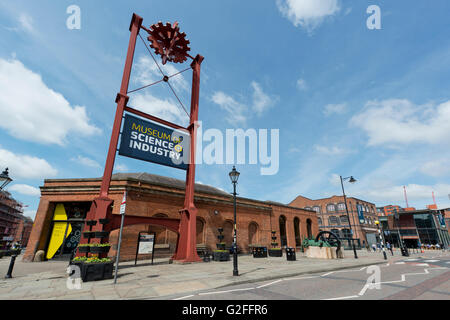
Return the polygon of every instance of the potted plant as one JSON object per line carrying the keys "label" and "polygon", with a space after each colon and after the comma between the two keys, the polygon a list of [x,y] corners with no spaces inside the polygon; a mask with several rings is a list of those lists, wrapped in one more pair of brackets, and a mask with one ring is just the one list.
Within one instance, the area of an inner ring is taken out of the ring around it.
{"label": "potted plant", "polygon": [[225,250],[226,248],[226,243],[224,242],[220,242],[222,243],[217,243],[216,245],[218,250]]}
{"label": "potted plant", "polygon": [[113,263],[111,259],[107,258],[90,257],[83,261],[81,265],[81,277],[84,282],[91,281],[110,279],[114,276],[112,275],[113,269]]}
{"label": "potted plant", "polygon": [[276,231],[272,231],[272,241],[271,246],[273,247],[269,249],[269,256],[274,257],[282,257],[282,251],[281,247],[278,247],[278,243],[276,241],[277,238],[275,234],[276,234]]}
{"label": "potted plant", "polygon": [[79,244],[78,247],[79,252],[82,253],[86,253],[90,252],[90,244]]}
{"label": "potted plant", "polygon": [[253,257],[256,258],[266,258],[267,256],[267,247],[260,245],[254,245],[253,248]]}
{"label": "potted plant", "polygon": [[230,260],[230,256],[229,251],[225,250],[213,250],[213,260],[216,261],[228,261]]}
{"label": "potted plant", "polygon": [[100,244],[91,244],[90,248],[90,252],[93,253],[97,253],[97,254],[101,253],[105,253],[109,252],[110,248],[111,248],[111,244],[109,243],[104,243]]}

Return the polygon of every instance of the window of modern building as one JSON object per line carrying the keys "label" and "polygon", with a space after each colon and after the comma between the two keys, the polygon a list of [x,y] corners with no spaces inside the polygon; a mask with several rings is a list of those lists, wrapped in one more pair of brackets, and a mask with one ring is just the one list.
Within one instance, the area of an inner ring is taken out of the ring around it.
{"label": "window of modern building", "polygon": [[333,204],[328,204],[327,207],[327,212],[334,212],[335,210],[335,205]]}

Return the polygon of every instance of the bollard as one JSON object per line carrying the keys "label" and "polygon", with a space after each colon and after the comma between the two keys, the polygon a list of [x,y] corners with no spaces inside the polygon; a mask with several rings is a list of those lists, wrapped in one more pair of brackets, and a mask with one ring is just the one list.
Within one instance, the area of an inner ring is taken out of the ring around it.
{"label": "bollard", "polygon": [[7,274],[5,277],[6,278],[12,278],[12,273],[15,262],[15,260],[17,256],[16,254],[13,254],[11,257],[10,263]]}

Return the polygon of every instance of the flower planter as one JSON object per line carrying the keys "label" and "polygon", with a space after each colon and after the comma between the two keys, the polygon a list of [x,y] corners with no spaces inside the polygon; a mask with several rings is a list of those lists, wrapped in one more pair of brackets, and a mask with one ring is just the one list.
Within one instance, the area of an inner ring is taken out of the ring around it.
{"label": "flower planter", "polygon": [[102,246],[104,247],[96,246],[91,246],[90,248],[90,252],[95,254],[98,253],[98,254],[101,253],[108,253],[111,247],[112,246]]}
{"label": "flower planter", "polygon": [[109,232],[107,231],[96,231],[95,234],[95,238],[104,238],[109,236]]}
{"label": "flower planter", "polygon": [[269,256],[272,257],[281,257],[283,256],[281,248],[279,249],[269,249]]}
{"label": "flower planter", "polygon": [[216,245],[218,250],[226,250],[226,243],[217,243]]}
{"label": "flower planter", "polygon": [[256,258],[266,258],[267,256],[267,247],[253,247],[253,257]]}
{"label": "flower planter", "polygon": [[79,252],[82,253],[86,253],[90,252],[91,247],[89,246],[79,246],[78,249]]}
{"label": "flower planter", "polygon": [[229,252],[225,251],[214,251],[213,254],[213,260],[216,261],[228,261],[230,260],[230,256]]}
{"label": "flower planter", "polygon": [[85,238],[89,239],[95,237],[95,233],[93,232],[87,231],[89,232],[83,232],[83,238]]}
{"label": "flower planter", "polygon": [[81,277],[83,282],[103,280],[106,279],[113,279],[113,264],[112,260],[111,262],[101,263],[88,263],[84,262],[80,265],[81,267]]}
{"label": "flower planter", "polygon": [[87,220],[86,223],[86,225],[90,226],[94,226],[98,223],[97,222],[96,220]]}
{"label": "flower planter", "polygon": [[287,261],[296,261],[296,253],[294,248],[287,247],[286,250],[286,255]]}

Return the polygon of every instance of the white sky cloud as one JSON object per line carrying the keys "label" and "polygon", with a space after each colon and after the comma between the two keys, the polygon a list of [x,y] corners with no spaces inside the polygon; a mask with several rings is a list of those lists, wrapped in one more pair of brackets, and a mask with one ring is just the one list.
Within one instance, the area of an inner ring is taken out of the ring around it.
{"label": "white sky cloud", "polygon": [[251,105],[250,107],[244,103],[241,103],[231,96],[221,91],[218,91],[214,93],[211,99],[215,104],[219,105],[221,109],[225,110],[228,114],[227,121],[232,124],[240,124],[245,125],[247,119],[251,117],[249,111],[252,110],[259,116],[260,116],[272,107],[279,99],[277,96],[266,94],[259,83],[252,81],[250,85],[253,90],[251,98]]}
{"label": "white sky cloud", "polygon": [[34,196],[40,196],[40,190],[37,188],[29,185],[21,184],[15,184],[9,187],[8,186],[8,191],[13,191],[19,193],[23,195]]}
{"label": "white sky cloud", "polygon": [[100,168],[101,166],[98,162],[92,159],[79,155],[75,158],[71,158],[71,161],[73,161],[81,164],[85,166],[96,168]]}
{"label": "white sky cloud", "polygon": [[56,176],[58,171],[55,169],[44,159],[39,158],[27,155],[23,155],[15,154],[7,150],[0,148],[0,168],[8,167],[10,177],[14,179],[20,178],[29,179],[41,179]]}
{"label": "white sky cloud", "polygon": [[4,129],[14,138],[46,144],[53,144],[64,145],[67,136],[74,133],[85,136],[101,133],[99,129],[89,123],[85,107],[79,106],[72,107],[63,95],[49,88],[43,81],[41,76],[28,69],[19,60],[6,60],[0,59],[0,128]]}
{"label": "white sky cloud", "polygon": [[328,146],[315,145],[314,148],[317,152],[327,155],[340,155],[348,153],[349,151],[342,148],[336,147],[338,146],[326,147]]}
{"label": "white sky cloud", "polygon": [[32,33],[34,32],[33,19],[31,16],[25,13],[21,13],[19,17],[19,22],[22,28],[23,29],[28,32]]}
{"label": "white sky cloud", "polygon": [[[450,159],[446,158],[440,158],[442,159],[437,159],[425,162],[422,166],[421,165],[420,171],[425,174],[434,177],[439,177],[446,176],[450,174]],[[450,194],[450,189],[449,192]]]}
{"label": "white sky cloud", "polygon": [[114,169],[115,172],[128,172],[131,170],[124,164],[115,164]]}
{"label": "white sky cloud", "polygon": [[323,111],[323,112],[325,116],[330,116],[334,114],[343,114],[347,112],[348,110],[347,104],[346,103],[342,103],[340,104],[330,104],[326,105]]}
{"label": "white sky cloud", "polygon": [[[161,80],[163,77],[157,66],[153,60],[148,56],[140,56],[137,60],[133,67],[135,71],[133,78],[135,82],[143,86],[150,84],[157,81]],[[183,91],[190,92],[190,85],[185,78],[183,74],[193,74],[189,71],[186,71],[186,73],[179,74],[175,76],[170,78],[169,81],[176,91]],[[160,63],[159,65],[166,76],[172,76],[182,70],[175,68],[173,64],[169,64],[163,65]],[[161,83],[162,86],[167,84]]]}
{"label": "white sky cloud", "polygon": [[303,79],[298,79],[296,85],[297,83],[297,88],[300,90],[307,90],[308,87],[306,81]]}
{"label": "white sky cloud", "polygon": [[337,0],[277,0],[276,2],[280,12],[294,24],[295,27],[300,26],[304,28],[309,32],[316,28],[326,17],[334,15],[340,10],[339,1]]}
{"label": "white sky cloud", "polygon": [[372,146],[388,144],[396,145],[401,144],[417,143],[440,144],[449,142],[450,132],[450,100],[437,106],[428,105],[424,106],[418,106],[407,100],[391,99],[380,101],[369,101],[366,105],[363,111],[356,115],[350,120],[350,124],[365,131],[369,138],[368,145]]}

